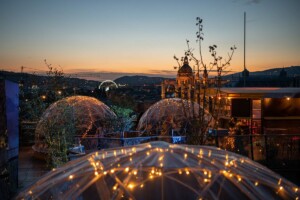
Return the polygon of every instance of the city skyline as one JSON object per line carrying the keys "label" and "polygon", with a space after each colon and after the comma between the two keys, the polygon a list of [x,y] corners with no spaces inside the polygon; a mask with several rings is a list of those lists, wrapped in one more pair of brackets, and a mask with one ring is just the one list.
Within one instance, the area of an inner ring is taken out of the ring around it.
{"label": "city skyline", "polygon": [[233,72],[239,72],[243,70],[243,13],[247,12],[247,33],[246,66],[251,71],[259,71],[271,68],[299,65],[300,39],[299,10],[300,2],[296,0],[283,1],[277,0],[273,1],[269,0],[197,1],[192,0],[185,2],[179,1],[138,1],[134,0],[124,1],[39,1],[31,0],[29,1],[1,1],[0,12],[0,24],[2,28],[0,55],[0,70],[20,71],[20,66],[25,66],[26,72],[37,70],[43,71],[48,70],[44,63],[44,58],[54,66],[61,66],[65,73],[97,72],[117,74],[153,74],[166,75],[175,74],[173,67],[177,65],[173,58],[174,54],[178,57],[183,57],[187,38],[197,54],[196,31],[196,17],[202,17],[204,38],[203,44],[204,60],[207,65],[211,60],[207,47],[216,43],[219,56],[225,57],[231,46],[235,45],[237,49],[229,70]]}

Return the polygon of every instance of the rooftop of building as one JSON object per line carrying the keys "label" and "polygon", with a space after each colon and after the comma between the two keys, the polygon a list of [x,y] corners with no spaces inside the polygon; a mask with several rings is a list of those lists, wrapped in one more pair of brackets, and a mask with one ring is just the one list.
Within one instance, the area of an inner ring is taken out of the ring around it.
{"label": "rooftop of building", "polygon": [[300,88],[290,87],[281,88],[279,87],[236,87],[234,88],[221,88],[221,92],[224,93],[225,93],[229,96],[246,95],[256,95],[261,97],[270,98],[280,98],[289,97],[300,98]]}

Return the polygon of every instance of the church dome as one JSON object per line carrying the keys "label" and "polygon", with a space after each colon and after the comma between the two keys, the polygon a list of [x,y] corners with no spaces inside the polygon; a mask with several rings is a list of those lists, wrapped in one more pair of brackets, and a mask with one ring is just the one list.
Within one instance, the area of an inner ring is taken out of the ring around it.
{"label": "church dome", "polygon": [[178,73],[192,73],[192,68],[188,65],[184,65],[179,69]]}
{"label": "church dome", "polygon": [[179,71],[178,69],[178,74],[183,74],[181,73],[188,74],[192,74],[193,72],[192,68],[190,67],[188,62],[188,58],[187,55],[184,59],[184,63],[182,67],[180,67]]}

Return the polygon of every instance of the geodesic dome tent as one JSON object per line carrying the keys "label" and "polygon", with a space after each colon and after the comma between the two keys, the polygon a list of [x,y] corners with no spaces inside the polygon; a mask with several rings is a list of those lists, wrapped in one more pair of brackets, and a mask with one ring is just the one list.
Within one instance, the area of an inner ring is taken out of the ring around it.
{"label": "geodesic dome tent", "polygon": [[81,96],[72,96],[60,100],[56,102],[49,106],[43,114],[40,120],[37,125],[35,133],[35,141],[34,150],[41,152],[47,152],[47,142],[44,140],[48,137],[51,137],[55,134],[65,134],[65,137],[63,137],[66,141],[74,139],[74,136],[84,137],[90,135],[103,134],[110,129],[112,125],[112,121],[116,116],[112,110],[102,102],[93,97]]}
{"label": "geodesic dome tent", "polygon": [[[199,104],[194,102],[178,98],[170,98],[161,100],[150,107],[142,116],[139,121],[138,126],[138,130],[149,133],[163,135],[169,135],[173,130],[178,134],[184,134],[190,125],[191,119],[199,116],[199,109],[201,113],[203,108],[199,108]],[[209,113],[205,111],[204,119],[205,123],[213,124],[214,122],[212,117]]]}
{"label": "geodesic dome tent", "polygon": [[152,142],[133,146],[129,146],[98,151],[68,163],[61,167],[50,172],[24,191],[20,193],[16,199],[133,199],[168,199],[172,200],[193,199],[230,199],[234,200],[247,199],[299,199],[299,187],[265,167],[246,157],[214,147],[207,146],[183,145],[178,145],[161,142]]}

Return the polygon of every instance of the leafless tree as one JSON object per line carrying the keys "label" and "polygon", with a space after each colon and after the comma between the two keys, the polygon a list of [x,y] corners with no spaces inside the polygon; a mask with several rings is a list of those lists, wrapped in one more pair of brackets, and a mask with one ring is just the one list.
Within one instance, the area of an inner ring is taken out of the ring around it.
{"label": "leafless tree", "polygon": [[[189,139],[190,137],[189,143],[198,144],[204,144],[206,139],[206,134],[209,127],[211,126],[212,129],[218,129],[218,123],[222,106],[223,106],[224,102],[221,98],[220,89],[222,86],[222,77],[225,69],[229,67],[235,51],[237,47],[232,46],[226,58],[221,57],[217,53],[217,45],[211,45],[208,50],[212,57],[212,61],[207,64],[203,57],[202,49],[204,37],[203,28],[203,19],[197,16],[196,21],[197,30],[196,34],[198,46],[198,56],[194,54],[194,49],[190,48],[189,40],[186,40],[187,46],[188,48],[185,52],[185,56],[189,57],[189,60],[194,62],[196,67],[197,67],[195,77],[197,81],[195,83],[195,87],[200,89],[200,92],[196,95],[199,95],[198,99],[200,99],[199,116],[195,116],[193,120],[191,120],[191,127],[190,133],[188,133]],[[216,72],[217,76],[213,80],[210,76],[210,72]],[[180,63],[178,58],[175,55],[174,57],[180,68]],[[211,98],[211,108],[209,109],[208,102]],[[208,117],[207,112],[209,110],[211,117]]]}

